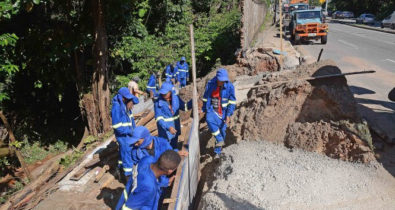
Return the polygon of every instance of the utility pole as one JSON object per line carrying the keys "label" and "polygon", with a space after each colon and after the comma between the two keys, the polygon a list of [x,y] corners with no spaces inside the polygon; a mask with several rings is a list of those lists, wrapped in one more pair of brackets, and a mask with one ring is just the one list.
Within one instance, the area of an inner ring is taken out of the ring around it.
{"label": "utility pole", "polygon": [[325,7],[326,15],[328,15],[328,4],[329,0],[326,0],[325,3],[326,4]]}
{"label": "utility pole", "polygon": [[282,68],[283,60],[283,32],[282,15],[282,0],[280,0],[278,1],[279,5],[278,7],[279,11],[279,15],[280,27],[280,51],[281,49],[280,58],[280,68]]}

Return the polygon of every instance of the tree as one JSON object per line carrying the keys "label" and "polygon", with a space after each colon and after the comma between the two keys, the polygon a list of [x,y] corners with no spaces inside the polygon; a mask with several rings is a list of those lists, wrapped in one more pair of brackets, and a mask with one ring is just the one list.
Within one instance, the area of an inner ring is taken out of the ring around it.
{"label": "tree", "polygon": [[110,93],[108,83],[108,70],[107,66],[108,60],[108,49],[107,36],[105,24],[105,20],[102,0],[92,0],[92,10],[94,26],[94,43],[93,47],[94,65],[94,72],[92,78],[92,93],[95,110],[93,113],[97,113],[97,122],[94,122],[95,127],[91,124],[89,128],[91,133],[95,135],[108,131],[110,128],[110,119],[109,115],[110,99]]}

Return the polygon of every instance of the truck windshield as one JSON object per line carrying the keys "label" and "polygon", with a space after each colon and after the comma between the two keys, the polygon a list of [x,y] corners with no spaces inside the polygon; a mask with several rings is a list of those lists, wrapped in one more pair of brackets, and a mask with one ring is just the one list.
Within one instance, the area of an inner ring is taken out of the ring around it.
{"label": "truck windshield", "polygon": [[319,11],[308,11],[304,12],[298,12],[296,15],[296,19],[312,19],[321,18],[321,12]]}
{"label": "truck windshield", "polygon": [[300,10],[307,10],[308,9],[308,5],[293,5],[289,7],[290,12],[291,11]]}

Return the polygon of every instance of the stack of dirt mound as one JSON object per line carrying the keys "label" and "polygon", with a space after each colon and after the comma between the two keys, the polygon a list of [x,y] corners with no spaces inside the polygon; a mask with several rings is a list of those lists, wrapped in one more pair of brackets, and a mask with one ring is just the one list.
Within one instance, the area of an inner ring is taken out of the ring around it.
{"label": "stack of dirt mound", "polygon": [[296,70],[276,72],[266,75],[259,84],[290,80],[292,82],[282,83],[277,83],[271,86],[263,86],[254,88],[249,91],[247,101],[241,103],[236,110],[232,122],[229,127],[230,137],[240,140],[254,140],[261,139],[281,143],[291,147],[296,147],[325,154],[331,157],[338,158],[345,160],[366,162],[374,158],[371,149],[371,138],[368,127],[364,122],[357,111],[356,103],[344,77],[314,80],[309,82],[299,78],[305,77],[342,73],[333,61],[323,61],[319,63],[306,66],[300,66]]}
{"label": "stack of dirt mound", "polygon": [[238,59],[239,67],[238,75],[255,75],[261,72],[271,72],[278,71],[280,70],[280,66],[278,61],[276,57],[272,52],[272,48],[251,48],[241,54]]}

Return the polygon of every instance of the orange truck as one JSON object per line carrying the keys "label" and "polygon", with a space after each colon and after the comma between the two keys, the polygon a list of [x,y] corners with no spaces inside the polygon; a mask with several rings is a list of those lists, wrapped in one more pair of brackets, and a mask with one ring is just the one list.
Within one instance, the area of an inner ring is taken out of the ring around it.
{"label": "orange truck", "polygon": [[327,42],[328,28],[328,24],[324,23],[324,19],[320,10],[301,10],[297,11],[293,11],[291,19],[289,26],[289,31],[291,36],[291,40],[293,40],[295,44],[299,44],[301,41],[312,40],[312,39],[317,40],[321,39],[321,44],[326,44]]}
{"label": "orange truck", "polygon": [[291,5],[294,4],[301,4],[299,3],[308,4],[309,2],[309,0],[290,0],[289,4]]}

